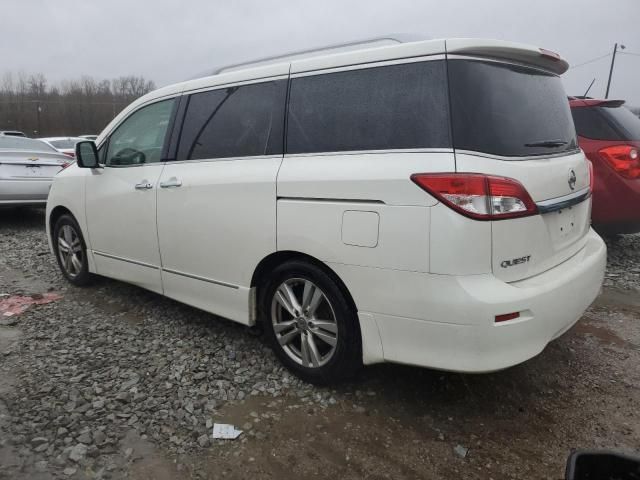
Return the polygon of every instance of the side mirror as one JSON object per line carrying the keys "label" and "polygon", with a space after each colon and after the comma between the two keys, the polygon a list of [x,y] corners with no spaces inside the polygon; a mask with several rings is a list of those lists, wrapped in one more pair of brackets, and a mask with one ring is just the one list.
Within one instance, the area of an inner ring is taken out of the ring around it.
{"label": "side mirror", "polygon": [[95,143],[92,141],[82,141],[77,143],[76,143],[75,147],[77,166],[81,168],[100,168],[97,149]]}
{"label": "side mirror", "polygon": [[640,458],[625,455],[614,452],[600,451],[582,451],[578,450],[573,452],[569,457],[565,475],[565,480],[587,480],[591,479],[604,480],[632,480],[640,478]]}

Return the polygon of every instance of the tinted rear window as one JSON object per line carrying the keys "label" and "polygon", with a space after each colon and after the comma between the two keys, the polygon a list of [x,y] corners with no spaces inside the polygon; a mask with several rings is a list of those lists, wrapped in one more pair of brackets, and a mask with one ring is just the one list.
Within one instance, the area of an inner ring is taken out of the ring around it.
{"label": "tinted rear window", "polygon": [[0,149],[7,149],[31,151],[54,152],[58,152],[54,148],[39,140],[30,139],[16,136],[0,136]]}
{"label": "tinted rear window", "polygon": [[214,90],[191,95],[184,119],[177,156],[178,160],[191,159],[208,159],[282,154],[284,114],[286,91],[286,81],[282,80]]}
{"label": "tinted rear window", "polygon": [[337,152],[342,151],[451,147],[446,82],[446,69],[444,61],[430,61],[347,71],[296,78],[292,80],[288,121],[287,153]]}
{"label": "tinted rear window", "polygon": [[454,148],[509,157],[554,154],[577,149],[576,135],[566,95],[559,77],[531,68],[492,62],[456,59],[450,59],[449,72]]}
{"label": "tinted rear window", "polygon": [[636,141],[640,140],[640,119],[624,106],[614,107],[593,106],[595,107],[573,107],[572,112],[577,132],[581,136],[593,139],[615,141],[635,140]]}

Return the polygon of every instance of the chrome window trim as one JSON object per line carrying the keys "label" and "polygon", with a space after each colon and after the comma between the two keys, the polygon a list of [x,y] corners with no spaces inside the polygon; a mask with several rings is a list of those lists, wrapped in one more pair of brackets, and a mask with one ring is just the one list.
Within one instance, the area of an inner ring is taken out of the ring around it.
{"label": "chrome window trim", "polygon": [[407,149],[394,149],[372,150],[351,150],[327,152],[317,152],[305,153],[285,154],[284,157],[287,158],[325,156],[361,155],[375,155],[398,154],[437,153],[454,154],[454,148],[409,148]]}
{"label": "chrome window trim", "polygon": [[[453,149],[433,148],[427,148],[423,149],[401,149],[379,150],[369,150],[347,151],[286,154],[284,156],[281,154],[237,157],[227,157],[207,159],[179,160],[164,161],[158,163],[164,164],[176,164],[195,163],[210,162],[233,161],[254,160],[304,157],[327,156],[362,155],[410,154],[429,153],[454,154]],[[156,162],[151,164],[143,164],[139,165],[156,165]],[[120,166],[115,168],[129,167],[127,166]]]}
{"label": "chrome window trim", "polygon": [[271,155],[257,155],[253,156],[233,157],[208,158],[204,159],[179,160],[175,160],[163,161],[159,163],[165,165],[194,163],[219,162],[240,161],[253,160],[276,159],[282,159],[283,155],[281,154],[275,154]]}
{"label": "chrome window trim", "polygon": [[118,169],[123,168],[142,167],[147,166],[153,166],[157,165],[161,166],[165,164],[162,160],[157,162],[152,162],[139,164],[125,165],[111,165],[99,164],[104,168],[114,168]]}

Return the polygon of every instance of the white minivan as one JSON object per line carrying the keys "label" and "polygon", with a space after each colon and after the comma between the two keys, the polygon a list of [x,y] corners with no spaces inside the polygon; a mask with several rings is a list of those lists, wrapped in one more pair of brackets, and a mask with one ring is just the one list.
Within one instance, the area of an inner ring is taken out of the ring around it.
{"label": "white minivan", "polygon": [[548,343],[568,330],[597,296],[603,279],[606,257],[605,243],[590,229],[590,165],[578,146],[567,99],[559,76],[569,65],[554,52],[504,41],[455,39],[369,45],[279,58],[222,69],[214,75],[162,88],[135,101],[110,123],[96,141],[77,144],[77,163],[56,176],[47,203],[47,226],[51,247],[66,278],[75,285],[87,284],[93,274],[120,279],[249,326],[260,323],[280,360],[300,377],[313,382],[330,382],[352,375],[361,365],[387,361],[462,372],[488,372],[515,365],[540,353]]}

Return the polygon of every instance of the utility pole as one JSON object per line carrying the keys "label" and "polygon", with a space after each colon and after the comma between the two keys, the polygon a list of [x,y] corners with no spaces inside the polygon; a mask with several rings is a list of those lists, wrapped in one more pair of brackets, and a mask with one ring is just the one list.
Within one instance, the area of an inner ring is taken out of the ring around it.
{"label": "utility pole", "polygon": [[37,119],[37,135],[39,136],[43,136],[41,135],[40,122],[41,106],[39,102],[39,100],[36,105]]}
{"label": "utility pole", "polygon": [[[613,53],[608,80],[607,85],[605,96],[605,99],[607,99],[609,94],[612,76],[614,65],[615,60],[618,47],[618,43],[615,43]],[[620,45],[620,49],[623,50],[626,48],[624,45]]]}

